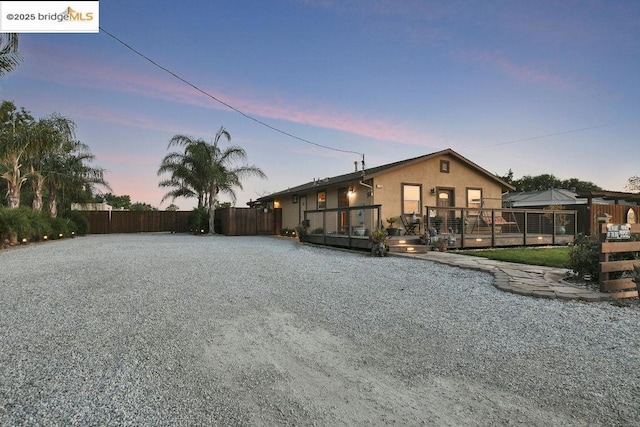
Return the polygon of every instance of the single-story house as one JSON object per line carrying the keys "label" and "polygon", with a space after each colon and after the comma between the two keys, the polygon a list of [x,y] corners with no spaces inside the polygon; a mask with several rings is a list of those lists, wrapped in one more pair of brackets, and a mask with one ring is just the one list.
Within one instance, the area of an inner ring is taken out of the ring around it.
{"label": "single-story house", "polygon": [[302,223],[309,228],[334,233],[345,233],[348,227],[352,227],[350,234],[365,234],[372,228],[385,225],[387,218],[398,218],[396,225],[402,227],[409,218],[424,220],[435,211],[425,212],[426,208],[437,207],[502,208],[502,193],[515,190],[511,185],[451,149],[446,149],[434,153],[370,168],[358,170],[357,164],[353,172],[337,176],[318,179],[259,198],[256,203],[267,208],[280,208],[282,213],[282,228],[293,228]]}

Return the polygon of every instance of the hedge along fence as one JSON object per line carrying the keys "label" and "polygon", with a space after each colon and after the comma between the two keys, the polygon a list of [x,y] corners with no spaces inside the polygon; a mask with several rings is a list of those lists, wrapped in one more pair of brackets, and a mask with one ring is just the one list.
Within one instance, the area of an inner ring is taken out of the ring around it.
{"label": "hedge along fence", "polygon": [[[601,245],[600,258],[600,275],[599,279],[601,292],[611,292],[611,298],[617,299],[638,297],[638,289],[636,284],[631,277],[615,277],[620,275],[625,272],[633,271],[635,266],[640,267],[640,260],[636,257],[640,251],[640,241],[632,241],[628,239],[621,240],[613,239],[615,233],[610,231],[614,231],[615,224],[602,224],[600,238]],[[635,253],[636,259],[630,260],[610,261],[610,256],[617,253]],[[630,230],[631,234],[640,234],[640,224],[630,224]]]}

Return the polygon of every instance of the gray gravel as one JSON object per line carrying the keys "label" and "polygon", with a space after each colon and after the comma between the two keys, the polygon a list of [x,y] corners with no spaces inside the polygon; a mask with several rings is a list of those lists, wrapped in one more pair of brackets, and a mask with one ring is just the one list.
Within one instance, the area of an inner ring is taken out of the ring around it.
{"label": "gray gravel", "polygon": [[364,255],[301,245],[290,239],[263,237],[202,237],[162,234],[92,236],[34,245],[0,252],[0,422],[4,425],[419,425],[640,425],[640,311],[637,306],[619,308],[611,304],[535,299],[501,292],[492,286],[492,275],[402,257],[372,258]]}

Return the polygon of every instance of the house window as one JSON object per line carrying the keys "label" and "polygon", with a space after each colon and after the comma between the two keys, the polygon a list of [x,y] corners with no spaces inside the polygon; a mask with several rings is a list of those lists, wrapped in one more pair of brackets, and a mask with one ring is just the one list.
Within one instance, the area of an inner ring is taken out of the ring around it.
{"label": "house window", "polygon": [[467,188],[467,207],[475,209],[479,209],[482,205],[482,189]]}
{"label": "house window", "polygon": [[403,184],[402,190],[403,198],[403,214],[420,214],[421,212],[422,201],[421,200],[421,185],[407,184]]}
{"label": "house window", "polygon": [[449,173],[450,171],[450,162],[447,160],[440,160],[440,172],[445,173]]}
{"label": "house window", "polygon": [[317,194],[317,208],[320,209],[326,209],[326,191],[319,191]]}

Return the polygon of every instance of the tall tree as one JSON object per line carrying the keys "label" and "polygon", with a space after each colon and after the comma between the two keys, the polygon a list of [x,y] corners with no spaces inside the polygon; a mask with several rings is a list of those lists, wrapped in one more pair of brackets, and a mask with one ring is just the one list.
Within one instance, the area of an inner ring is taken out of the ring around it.
{"label": "tall tree", "polygon": [[579,193],[587,193],[593,191],[601,190],[601,188],[592,182],[588,181],[583,181],[576,178],[570,178],[563,181],[551,174],[543,174],[535,176],[530,175],[526,175],[519,179],[513,179],[513,173],[510,169],[508,174],[501,178],[516,187],[517,191],[541,191],[553,188],[570,190]]}
{"label": "tall tree", "polygon": [[640,176],[633,176],[629,178],[625,188],[631,191],[636,190],[640,190]]}
{"label": "tall tree", "polygon": [[132,202],[131,201],[131,196],[127,195],[118,196],[111,193],[106,193],[106,194],[95,196],[94,201],[95,202],[99,203],[104,201],[115,209],[120,209],[129,210],[131,206]]}
{"label": "tall tree", "polygon": [[23,108],[18,110],[13,102],[9,101],[3,101],[0,105],[0,177],[7,182],[7,203],[9,208],[15,208],[20,206],[20,193],[22,186],[27,179],[27,175],[22,173],[22,161],[27,152],[29,143],[27,136],[29,129],[33,127],[34,120],[30,113]]}
{"label": "tall tree", "polygon": [[262,170],[254,165],[235,166],[237,161],[246,161],[247,155],[243,148],[233,145],[222,149],[219,144],[222,137],[230,142],[231,136],[225,128],[221,127],[216,134],[213,143],[208,143],[201,139],[197,139],[184,135],[175,135],[170,141],[168,147],[177,146],[184,147],[184,152],[172,152],[165,156],[158,171],[158,175],[170,172],[170,178],[161,181],[158,186],[172,188],[163,198],[162,202],[170,197],[173,201],[178,197],[198,197],[198,207],[207,207],[209,215],[209,229],[211,234],[215,234],[214,224],[215,208],[218,201],[218,195],[225,194],[231,197],[235,204],[236,198],[235,189],[242,189],[242,179],[251,176],[266,177]]}
{"label": "tall tree", "polygon": [[72,120],[57,114],[53,114],[39,120],[29,129],[28,136],[29,142],[27,152],[28,153],[27,160],[29,163],[29,171],[33,192],[33,198],[32,209],[38,211],[42,210],[43,204],[43,189],[47,179],[55,179],[53,175],[61,171],[48,169],[48,168],[56,165],[56,161],[50,161],[52,157],[63,155],[65,150],[75,146],[75,124]]}
{"label": "tall tree", "polygon": [[18,34],[14,33],[0,33],[0,76],[12,71],[18,66],[21,61],[21,58],[18,52],[18,43],[19,41]]}
{"label": "tall tree", "polygon": [[88,146],[78,141],[69,141],[63,144],[62,149],[49,155],[45,158],[44,167],[47,171],[48,205],[49,214],[55,218],[61,205],[66,210],[70,205],[71,201],[86,202],[93,200],[93,194],[97,191],[97,187],[102,187],[112,190],[104,178],[104,169],[90,165],[95,159]]}

